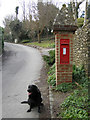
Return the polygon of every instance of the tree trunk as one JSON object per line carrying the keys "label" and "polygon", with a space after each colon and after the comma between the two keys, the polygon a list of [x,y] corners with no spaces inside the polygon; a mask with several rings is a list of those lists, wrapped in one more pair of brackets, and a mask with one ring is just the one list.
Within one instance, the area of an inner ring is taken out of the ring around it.
{"label": "tree trunk", "polygon": [[41,43],[40,36],[42,34],[44,27],[43,25],[41,32],[39,30],[38,37],[38,43]]}
{"label": "tree trunk", "polygon": [[75,4],[74,0],[71,1],[72,5],[72,9],[74,18],[77,24],[78,12],[79,6],[86,0],[81,0],[80,2],[76,2],[76,7]]}
{"label": "tree trunk", "polygon": [[72,2],[72,6],[73,16],[75,20],[76,24],[77,23],[76,10],[75,4],[74,0]]}
{"label": "tree trunk", "polygon": [[38,34],[38,43],[41,43],[40,36],[40,34]]}
{"label": "tree trunk", "polygon": [[85,12],[84,22],[84,26],[86,24],[87,20],[87,12],[88,4],[88,0],[86,0]]}

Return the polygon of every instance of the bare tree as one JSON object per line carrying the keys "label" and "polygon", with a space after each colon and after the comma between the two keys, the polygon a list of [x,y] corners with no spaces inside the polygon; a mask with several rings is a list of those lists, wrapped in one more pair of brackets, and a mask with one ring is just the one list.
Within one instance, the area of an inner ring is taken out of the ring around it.
{"label": "bare tree", "polygon": [[84,23],[84,26],[86,24],[87,20],[87,14],[88,4],[88,0],[86,0],[85,11]]}
{"label": "bare tree", "polygon": [[51,3],[45,3],[39,2],[38,5],[38,15],[39,21],[37,23],[39,24],[37,24],[39,32],[38,30],[38,40],[39,44],[41,41],[40,40],[40,36],[42,33],[45,27],[47,29],[47,33],[49,29],[50,30],[53,25],[54,19],[55,18],[57,13],[59,9],[57,8],[56,7],[56,6]]}
{"label": "bare tree", "polygon": [[4,27],[9,26],[11,21],[12,21],[16,18],[12,15],[9,15],[5,17],[3,21]]}
{"label": "bare tree", "polygon": [[11,34],[10,24],[12,21],[16,19],[13,15],[9,15],[5,17],[3,22],[4,26],[4,38],[9,37],[8,39],[12,39],[11,36],[12,32]]}
{"label": "bare tree", "polygon": [[27,6],[28,6],[28,12],[29,14],[28,15],[30,21],[32,18],[32,4],[30,0]]}
{"label": "bare tree", "polygon": [[72,9],[74,18],[77,23],[78,13],[79,6],[86,0],[80,0],[78,3],[77,0],[75,1],[76,0],[71,0],[70,2],[72,5]]}
{"label": "bare tree", "polygon": [[23,13],[23,19],[25,22],[26,16],[26,5],[25,0],[19,0],[19,2],[22,8],[22,13],[23,11],[22,15]]}
{"label": "bare tree", "polygon": [[22,9],[23,7],[23,18],[25,22],[26,16],[26,12],[25,8],[26,4],[25,6],[25,1],[23,0]]}

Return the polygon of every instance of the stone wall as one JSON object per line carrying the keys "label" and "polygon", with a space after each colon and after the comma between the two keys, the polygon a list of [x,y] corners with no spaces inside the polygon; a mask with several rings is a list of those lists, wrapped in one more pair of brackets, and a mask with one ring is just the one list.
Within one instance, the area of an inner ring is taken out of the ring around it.
{"label": "stone wall", "polygon": [[78,29],[75,34],[75,37],[73,45],[74,50],[73,53],[74,51],[73,56],[73,60],[75,65],[78,66],[84,65],[85,67],[86,72],[89,73],[89,77],[90,75],[89,71],[90,73],[90,20],[86,25],[81,28]]}

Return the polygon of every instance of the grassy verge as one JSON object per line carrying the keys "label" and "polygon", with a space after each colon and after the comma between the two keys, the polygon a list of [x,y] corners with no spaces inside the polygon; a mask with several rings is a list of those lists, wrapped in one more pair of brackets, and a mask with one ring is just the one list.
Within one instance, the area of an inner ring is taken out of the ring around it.
{"label": "grassy verge", "polygon": [[50,42],[48,39],[47,41],[43,41],[40,43],[36,42],[26,43],[23,44],[30,46],[28,45],[33,45],[45,48],[54,48],[55,46],[54,40],[50,40]]}

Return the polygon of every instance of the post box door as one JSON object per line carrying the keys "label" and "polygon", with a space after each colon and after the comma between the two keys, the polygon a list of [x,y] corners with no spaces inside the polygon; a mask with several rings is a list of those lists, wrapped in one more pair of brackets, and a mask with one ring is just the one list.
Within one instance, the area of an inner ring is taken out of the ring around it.
{"label": "post box door", "polygon": [[69,64],[69,39],[61,39],[60,42],[60,64]]}

